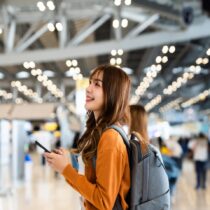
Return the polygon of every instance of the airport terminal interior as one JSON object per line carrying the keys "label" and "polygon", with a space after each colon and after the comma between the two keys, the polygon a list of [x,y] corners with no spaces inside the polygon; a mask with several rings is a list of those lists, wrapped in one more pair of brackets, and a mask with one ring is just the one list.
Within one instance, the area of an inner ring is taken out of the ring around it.
{"label": "airport terminal interior", "polygon": [[[171,210],[210,210],[210,2],[205,0],[53,0],[0,0],[0,210],[49,210],[82,210],[82,197],[65,180],[63,176],[51,169],[43,156],[43,150],[34,143],[36,139],[49,150],[61,147],[69,150],[76,148],[78,139],[84,131],[87,117],[85,108],[85,96],[91,71],[96,67],[103,64],[108,64],[120,67],[129,75],[131,82],[130,104],[140,104],[144,106],[148,115],[148,130],[150,143],[156,146],[161,152],[170,184],[171,202]],[[69,159],[72,165],[79,170],[84,170],[81,159],[77,164],[74,157],[69,153]],[[201,178],[202,183],[198,183],[198,162],[204,163],[204,173]],[[196,154],[200,139],[204,142]]]}

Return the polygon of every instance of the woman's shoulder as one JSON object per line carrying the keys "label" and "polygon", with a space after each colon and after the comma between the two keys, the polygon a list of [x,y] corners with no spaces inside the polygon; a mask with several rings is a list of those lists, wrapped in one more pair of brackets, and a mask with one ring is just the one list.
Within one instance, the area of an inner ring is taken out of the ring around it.
{"label": "woman's shoulder", "polygon": [[114,129],[112,128],[108,128],[110,129],[106,129],[102,134],[100,139],[99,146],[104,148],[105,149],[110,149],[117,148],[121,150],[123,149],[124,151],[125,146],[122,138],[120,134]]}

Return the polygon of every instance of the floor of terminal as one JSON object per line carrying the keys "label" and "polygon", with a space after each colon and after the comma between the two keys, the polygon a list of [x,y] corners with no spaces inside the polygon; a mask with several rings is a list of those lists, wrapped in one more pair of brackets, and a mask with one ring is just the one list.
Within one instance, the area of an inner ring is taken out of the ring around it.
{"label": "floor of terminal", "polygon": [[[14,186],[11,190],[8,184],[8,189],[5,189],[5,194],[1,193],[0,200],[0,210],[38,210],[36,209],[43,210],[80,210],[80,206],[79,195],[70,187],[66,183],[64,179],[60,176],[56,178],[54,173],[48,166],[44,166],[44,167],[39,164],[39,160],[35,157],[33,157],[32,177],[30,182],[30,175],[28,181],[16,183],[15,188]],[[175,195],[173,199],[172,210],[189,210],[187,209],[196,210],[205,210],[210,209],[210,170],[208,173],[208,182],[206,190],[194,190],[195,182],[195,176],[192,162],[186,161],[185,160],[182,174],[178,182],[178,183]]]}

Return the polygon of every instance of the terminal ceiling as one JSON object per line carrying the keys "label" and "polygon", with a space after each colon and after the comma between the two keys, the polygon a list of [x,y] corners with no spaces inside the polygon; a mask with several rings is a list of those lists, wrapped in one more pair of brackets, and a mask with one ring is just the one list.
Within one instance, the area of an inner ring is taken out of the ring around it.
{"label": "terminal ceiling", "polygon": [[[208,11],[199,0],[182,1],[178,0],[123,0],[119,1],[103,0],[54,0],[52,5],[43,0],[41,6],[37,4],[38,0],[1,0],[0,7],[0,90],[12,94],[12,98],[6,98],[0,95],[0,103],[10,103],[18,98],[31,102],[37,99],[44,102],[53,102],[64,101],[63,94],[67,103],[73,101],[75,90],[75,81],[66,73],[71,68],[67,66],[66,61],[76,59],[82,75],[86,78],[92,69],[101,64],[110,63],[111,58],[117,58],[120,66],[131,70],[133,102],[145,104],[148,110],[157,112],[166,110],[170,107],[175,108],[186,108],[193,104],[197,110],[204,110],[210,108],[210,61],[210,21]],[[48,89],[31,74],[33,68],[24,68],[23,63],[32,61],[36,64],[34,69],[49,70],[55,74],[49,78],[60,92],[54,93]],[[19,81],[29,89],[37,93],[36,97],[30,97],[11,85],[13,81]],[[122,49],[124,54],[116,56],[110,55],[113,49]],[[28,78],[17,78],[18,73],[29,72]],[[119,27],[113,27],[115,19],[115,25],[119,23]],[[55,31],[49,31],[50,27],[54,27]],[[116,6],[117,2],[121,2],[121,6]]]}

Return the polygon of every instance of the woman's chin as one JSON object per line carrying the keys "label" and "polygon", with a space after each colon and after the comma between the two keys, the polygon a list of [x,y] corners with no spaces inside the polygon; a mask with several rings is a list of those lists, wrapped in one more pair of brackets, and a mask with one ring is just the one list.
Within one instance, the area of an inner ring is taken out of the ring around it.
{"label": "woman's chin", "polygon": [[84,105],[86,106],[84,106],[87,111],[90,111],[91,110],[89,106],[86,104]]}

